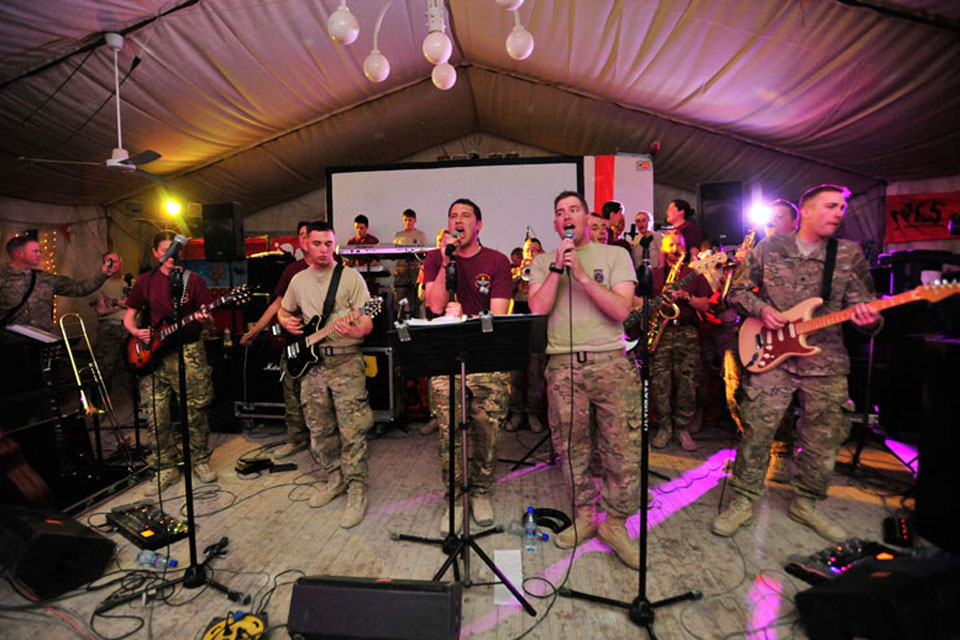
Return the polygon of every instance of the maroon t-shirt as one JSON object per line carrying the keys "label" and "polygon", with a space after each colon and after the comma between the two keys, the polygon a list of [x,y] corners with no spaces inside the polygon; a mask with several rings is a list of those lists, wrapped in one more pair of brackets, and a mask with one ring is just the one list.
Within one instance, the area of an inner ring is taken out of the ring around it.
{"label": "maroon t-shirt", "polygon": [[[145,274],[137,279],[127,299],[127,306],[142,311],[146,306],[149,298],[150,316],[150,327],[156,327],[164,320],[170,320],[173,315],[173,301],[170,294],[169,277],[158,271],[149,274]],[[185,276],[189,273],[186,286],[186,294],[182,307],[182,315],[185,316],[199,310],[200,306],[212,302],[213,298],[206,284],[200,275],[186,271]],[[201,322],[195,322],[183,328],[177,335],[185,342],[190,342],[198,338],[202,329]]]}
{"label": "maroon t-shirt", "polygon": [[684,239],[687,250],[687,255],[690,255],[691,250],[699,251],[702,240],[702,231],[699,226],[694,223],[688,221],[674,229],[681,234]]}
{"label": "maroon t-shirt", "polygon": [[276,285],[275,290],[276,297],[282,298],[285,294],[290,282],[294,275],[306,269],[308,266],[304,259],[300,259],[288,265],[287,265]]}
{"label": "maroon t-shirt", "polygon": [[375,245],[379,244],[379,239],[371,234],[368,234],[361,239],[358,239],[356,236],[352,237],[348,240],[348,245]]}
{"label": "maroon t-shirt", "polygon": [[[456,299],[461,305],[463,312],[468,315],[476,315],[490,306],[488,297],[479,291],[482,285],[490,289],[489,298],[499,298],[508,299],[512,298],[512,282],[509,259],[501,252],[482,246],[480,252],[470,258],[456,257],[457,279]],[[429,283],[434,281],[442,264],[442,256],[439,250],[428,251],[423,267],[424,282]]]}
{"label": "maroon t-shirt", "polygon": [[[703,275],[698,274],[681,288],[694,296],[709,298],[713,292],[708,282]],[[652,268],[651,283],[652,291],[658,294],[663,290],[666,277],[669,272],[669,267]],[[680,312],[678,319],[678,324],[696,324],[696,310],[689,305],[687,301],[681,301],[677,303]],[[681,268],[678,280],[683,278],[693,271],[689,267],[685,266]],[[652,314],[657,310],[651,310]]]}

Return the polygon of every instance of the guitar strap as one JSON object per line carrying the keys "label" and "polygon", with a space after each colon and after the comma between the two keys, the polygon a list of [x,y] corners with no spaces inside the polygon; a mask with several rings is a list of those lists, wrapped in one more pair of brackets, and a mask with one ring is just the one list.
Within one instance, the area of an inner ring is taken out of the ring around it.
{"label": "guitar strap", "polygon": [[37,270],[31,268],[31,281],[23,297],[17,305],[6,313],[0,321],[0,326],[5,326],[8,322],[11,319],[19,312],[32,293],[35,287],[37,276]]}
{"label": "guitar strap", "polygon": [[824,303],[828,305],[832,287],[832,282],[836,259],[838,243],[835,237],[830,237],[827,243],[826,250],[826,255],[820,296]]}
{"label": "guitar strap", "polygon": [[319,328],[323,327],[327,324],[334,307],[335,299],[343,269],[342,263],[338,263],[334,269],[323,306],[322,311],[322,321]]}

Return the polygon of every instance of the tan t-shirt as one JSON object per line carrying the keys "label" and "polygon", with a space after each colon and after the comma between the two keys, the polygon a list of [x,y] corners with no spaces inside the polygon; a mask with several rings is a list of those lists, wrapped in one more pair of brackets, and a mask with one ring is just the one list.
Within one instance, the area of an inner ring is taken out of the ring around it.
{"label": "tan t-shirt", "polygon": [[[109,278],[97,293],[109,303],[115,300],[122,303],[125,300],[124,289],[126,285],[121,278]],[[100,324],[109,324],[118,325],[122,324],[125,313],[125,307],[115,312],[103,315],[99,317]]]}
{"label": "tan t-shirt", "polygon": [[[562,275],[558,287],[554,305],[549,314],[546,354],[558,354],[580,351],[600,352],[621,350],[622,323],[616,321],[598,308],[580,284],[572,280],[573,337],[572,350],[570,340],[569,291],[567,275]],[[577,249],[577,255],[586,273],[607,289],[624,281],[637,282],[630,255],[622,247],[588,243]],[[536,257],[531,268],[531,282],[542,284],[549,274],[549,265],[556,261],[556,250]]]}
{"label": "tan t-shirt", "polygon": [[[317,316],[321,313],[334,268],[328,268],[322,270],[310,267],[296,274],[291,280],[281,304],[284,310],[293,313],[299,310],[305,323]],[[344,267],[337,292],[331,318],[324,326],[329,326],[338,319],[361,307],[370,297],[365,281],[355,269]],[[327,346],[342,347],[358,345],[363,339],[348,338],[334,332],[322,343]]]}
{"label": "tan t-shirt", "polygon": [[398,245],[426,245],[427,243],[425,232],[421,230],[410,231],[402,230],[395,233],[392,243]]}

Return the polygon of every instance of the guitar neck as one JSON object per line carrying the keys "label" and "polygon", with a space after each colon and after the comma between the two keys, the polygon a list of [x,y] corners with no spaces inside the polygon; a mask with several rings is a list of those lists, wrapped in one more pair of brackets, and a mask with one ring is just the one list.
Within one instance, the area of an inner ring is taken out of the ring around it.
{"label": "guitar neck", "polygon": [[[181,329],[199,319],[202,313],[199,310],[164,328],[160,333],[160,341],[164,340]],[[222,296],[206,306],[208,312],[230,301],[231,296]]]}
{"label": "guitar neck", "polygon": [[[820,330],[849,320],[853,314],[853,307],[797,323],[794,326],[798,333],[805,334],[812,333]],[[897,295],[890,298],[880,299],[867,303],[870,308],[877,311],[882,311],[897,306],[922,299],[916,290],[912,290]]]}
{"label": "guitar neck", "polygon": [[[310,347],[319,342],[320,342],[334,332],[334,325],[332,324],[312,334],[305,339],[305,343],[307,347]],[[345,319],[349,322],[353,322],[362,315],[362,310],[358,310],[351,311],[351,312],[342,318]]]}

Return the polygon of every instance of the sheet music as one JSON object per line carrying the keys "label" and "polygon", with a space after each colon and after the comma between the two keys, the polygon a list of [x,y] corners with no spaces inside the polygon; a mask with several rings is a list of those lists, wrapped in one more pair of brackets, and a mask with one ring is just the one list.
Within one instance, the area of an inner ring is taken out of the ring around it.
{"label": "sheet music", "polygon": [[47,344],[52,344],[62,341],[61,337],[30,325],[20,324],[7,325],[6,329],[13,332],[31,339]]}

